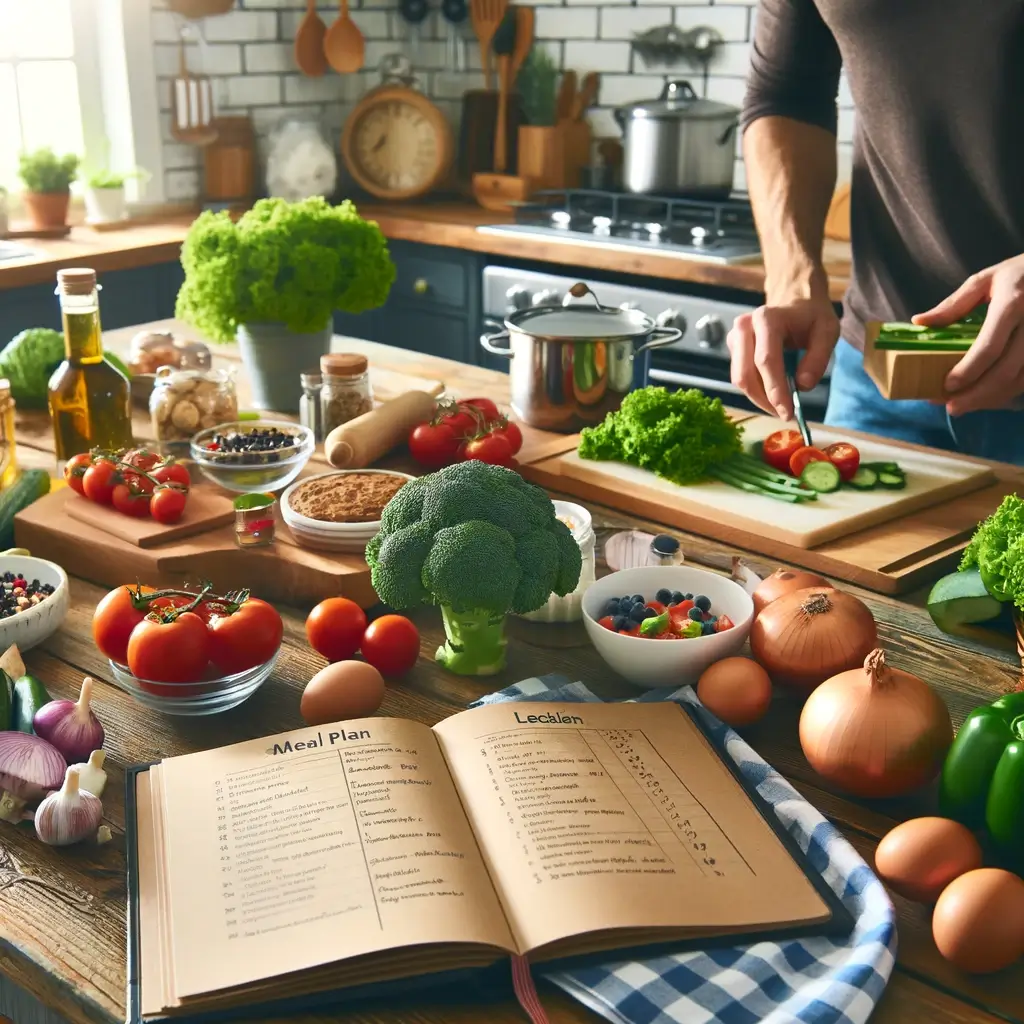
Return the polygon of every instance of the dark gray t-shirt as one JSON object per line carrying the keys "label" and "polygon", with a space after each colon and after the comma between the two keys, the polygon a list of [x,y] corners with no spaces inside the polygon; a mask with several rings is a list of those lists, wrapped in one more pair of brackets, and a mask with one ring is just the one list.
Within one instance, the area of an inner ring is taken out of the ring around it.
{"label": "dark gray t-shirt", "polygon": [[976,271],[1024,252],[1024,1],[1015,0],[760,0],[743,119],[744,127],[762,116],[779,115],[835,131],[839,70],[844,66],[856,107],[851,200],[852,280],[844,303],[843,336],[860,348],[866,319],[903,320],[934,305]]}

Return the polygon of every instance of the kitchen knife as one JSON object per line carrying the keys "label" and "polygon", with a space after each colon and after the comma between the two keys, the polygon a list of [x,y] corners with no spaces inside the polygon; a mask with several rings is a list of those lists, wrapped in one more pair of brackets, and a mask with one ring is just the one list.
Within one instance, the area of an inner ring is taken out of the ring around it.
{"label": "kitchen knife", "polygon": [[786,381],[791,393],[793,404],[794,414],[804,445],[813,446],[811,435],[802,407],[800,395],[795,378],[800,357],[800,351],[795,349],[784,349],[783,356]]}

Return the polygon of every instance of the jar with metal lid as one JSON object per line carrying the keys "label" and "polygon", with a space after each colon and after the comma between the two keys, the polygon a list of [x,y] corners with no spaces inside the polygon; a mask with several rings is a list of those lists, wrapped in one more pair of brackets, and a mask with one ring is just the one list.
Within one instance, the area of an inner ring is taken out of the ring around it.
{"label": "jar with metal lid", "polygon": [[577,504],[555,499],[552,503],[557,518],[569,528],[581,551],[581,569],[578,583],[573,592],[564,596],[550,595],[545,605],[520,617],[537,622],[571,622],[582,620],[582,599],[586,590],[596,579],[596,538],[591,515],[587,509]]}
{"label": "jar with metal lid", "polygon": [[322,377],[321,397],[322,429],[325,436],[338,426],[370,411],[374,407],[368,369],[368,360],[358,353],[333,353],[321,357],[320,365]]}
{"label": "jar with metal lid", "polygon": [[238,403],[233,369],[179,370],[164,365],[156,371],[154,387],[150,400],[150,410],[154,434],[161,451],[166,454],[174,454],[180,450],[187,453],[190,439],[198,432],[220,424],[238,421]]}
{"label": "jar with metal lid", "polygon": [[300,373],[300,384],[302,391],[299,406],[300,423],[312,431],[316,443],[322,442],[324,438],[321,403],[322,381],[321,374],[314,372]]}

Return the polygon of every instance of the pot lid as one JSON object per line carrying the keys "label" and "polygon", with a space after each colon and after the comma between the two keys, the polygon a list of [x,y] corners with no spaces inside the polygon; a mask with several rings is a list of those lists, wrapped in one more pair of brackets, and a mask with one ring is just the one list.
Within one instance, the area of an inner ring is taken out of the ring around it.
{"label": "pot lid", "polygon": [[567,305],[562,307],[544,306],[519,311],[510,315],[505,325],[537,339],[572,342],[628,340],[647,335],[655,326],[655,322],[640,310]]}
{"label": "pot lid", "polygon": [[616,113],[620,118],[658,120],[696,119],[701,120],[733,120],[739,118],[740,110],[730,105],[699,97],[687,80],[674,80],[667,83],[658,99],[619,108]]}

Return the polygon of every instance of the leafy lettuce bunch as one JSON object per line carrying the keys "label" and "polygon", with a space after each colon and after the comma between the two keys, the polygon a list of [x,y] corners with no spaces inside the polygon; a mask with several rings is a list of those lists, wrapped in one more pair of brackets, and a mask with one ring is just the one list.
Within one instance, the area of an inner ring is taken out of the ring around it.
{"label": "leafy lettuce bunch", "polygon": [[647,469],[673,482],[685,485],[705,479],[710,466],[741,452],[740,428],[730,420],[720,399],[709,398],[697,389],[670,391],[663,387],[648,387],[631,392],[624,398],[619,410],[608,415],[600,425],[582,430],[578,454],[585,459],[623,462]]}
{"label": "leafy lettuce bunch", "polygon": [[999,601],[1012,603],[1024,613],[1024,501],[1014,493],[1005,497],[998,509],[987,519],[980,524],[962,558],[960,569],[977,568],[988,591]]}
{"label": "leafy lettuce bunch", "polygon": [[396,274],[385,239],[376,222],[364,220],[348,199],[335,207],[319,196],[292,203],[276,198],[259,200],[234,223],[227,212],[203,212],[191,226],[183,244],[181,259],[186,279],[177,297],[176,314],[213,340],[224,342],[233,341],[237,325],[245,323],[279,323],[296,332],[310,333],[323,329],[335,310],[356,314],[380,306],[386,299]]}

